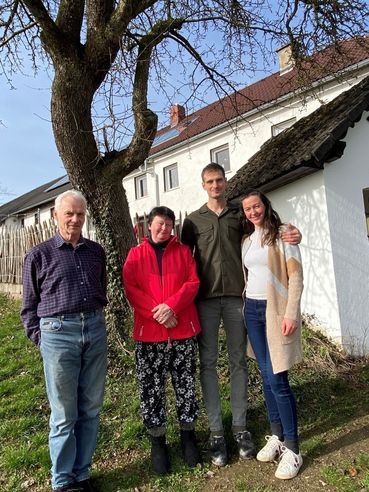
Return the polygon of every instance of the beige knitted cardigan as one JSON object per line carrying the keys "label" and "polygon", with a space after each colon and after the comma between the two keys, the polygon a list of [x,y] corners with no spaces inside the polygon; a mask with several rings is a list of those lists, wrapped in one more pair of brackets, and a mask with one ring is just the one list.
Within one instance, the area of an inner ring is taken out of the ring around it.
{"label": "beige knitted cardigan", "polygon": [[[300,251],[298,246],[293,246],[278,239],[275,244],[268,247],[268,267],[266,319],[267,339],[274,374],[287,370],[292,366],[302,360],[301,327],[301,321],[300,302],[303,289],[303,276]],[[281,332],[281,325],[283,318],[298,320],[298,328],[292,335],[283,336]],[[242,258],[252,242],[249,237],[244,236],[242,243]],[[248,340],[247,354],[255,359],[250,341]],[[247,269],[243,267],[246,287],[247,281]]]}

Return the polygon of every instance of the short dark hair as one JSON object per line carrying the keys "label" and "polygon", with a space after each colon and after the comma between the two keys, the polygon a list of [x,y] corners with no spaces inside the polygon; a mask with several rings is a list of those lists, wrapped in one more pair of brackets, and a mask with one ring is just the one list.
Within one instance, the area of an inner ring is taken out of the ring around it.
{"label": "short dark hair", "polygon": [[221,172],[224,178],[225,176],[225,172],[224,168],[220,164],[212,162],[211,162],[202,169],[201,176],[203,182],[205,173],[210,172]]}
{"label": "short dark hair", "polygon": [[155,217],[158,216],[164,217],[172,221],[173,223],[173,228],[175,225],[175,215],[173,211],[169,208],[165,206],[157,206],[159,207],[154,207],[150,212],[148,216],[148,224],[150,225]]}

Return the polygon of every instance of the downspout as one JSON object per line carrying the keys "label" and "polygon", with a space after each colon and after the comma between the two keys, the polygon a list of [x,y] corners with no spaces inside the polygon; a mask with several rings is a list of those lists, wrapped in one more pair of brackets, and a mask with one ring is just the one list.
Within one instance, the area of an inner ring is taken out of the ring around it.
{"label": "downspout", "polygon": [[153,163],[151,160],[152,168],[149,172],[148,167],[148,165],[150,162],[149,158],[146,158],[144,162],[144,167],[143,171],[150,175],[154,180],[155,194],[155,205],[153,206],[160,206],[160,202],[159,183],[159,179],[157,173],[155,172]]}

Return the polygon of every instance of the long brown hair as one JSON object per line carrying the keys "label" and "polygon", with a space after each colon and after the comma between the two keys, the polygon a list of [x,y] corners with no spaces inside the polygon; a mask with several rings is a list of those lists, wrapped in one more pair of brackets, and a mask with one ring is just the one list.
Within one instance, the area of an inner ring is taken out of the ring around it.
{"label": "long brown hair", "polygon": [[282,224],[282,222],[277,212],[274,210],[270,201],[263,193],[258,190],[254,189],[250,189],[241,199],[241,210],[243,215],[242,222],[243,228],[246,235],[249,236],[254,232],[255,228],[254,224],[246,218],[245,214],[243,210],[242,203],[245,199],[251,196],[255,196],[259,197],[265,207],[265,212],[263,224],[263,229],[262,244],[269,245],[269,246],[274,244],[279,236],[279,230]]}

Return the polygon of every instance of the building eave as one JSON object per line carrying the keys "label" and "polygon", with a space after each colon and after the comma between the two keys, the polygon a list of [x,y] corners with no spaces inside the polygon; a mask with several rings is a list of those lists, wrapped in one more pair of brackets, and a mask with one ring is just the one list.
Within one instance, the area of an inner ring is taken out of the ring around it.
{"label": "building eave", "polygon": [[[291,91],[284,95],[265,104],[244,113],[200,133],[160,151],[151,153],[148,158],[149,163],[158,158],[174,152],[190,145],[202,139],[222,131],[224,129],[233,127],[240,123],[251,123],[247,120],[258,114],[261,114],[273,107],[276,107],[284,104],[287,100],[302,96],[336,80],[338,76],[336,75],[331,75],[323,78],[318,81],[314,82],[308,87],[298,89]],[[369,66],[369,57],[368,59],[353,65],[341,71],[339,77],[347,76],[347,74],[353,74],[368,66]],[[143,174],[141,172],[137,174]]]}

